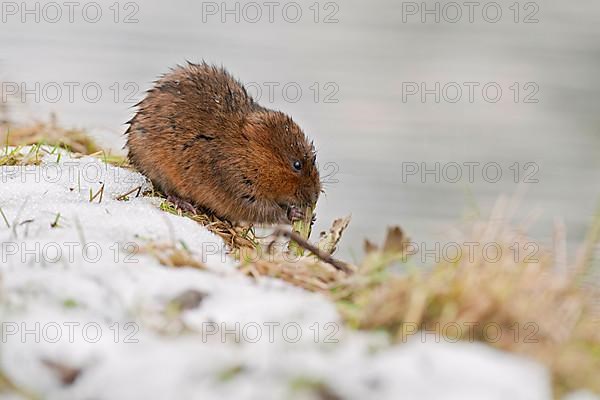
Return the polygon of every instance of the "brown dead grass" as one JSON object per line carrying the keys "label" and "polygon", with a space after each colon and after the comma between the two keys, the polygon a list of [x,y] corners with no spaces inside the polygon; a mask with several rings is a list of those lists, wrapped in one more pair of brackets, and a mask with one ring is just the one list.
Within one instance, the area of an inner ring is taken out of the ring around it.
{"label": "brown dead grass", "polygon": [[221,219],[214,215],[203,213],[193,214],[188,212],[184,212],[171,202],[165,199],[160,206],[161,210],[172,214],[186,217],[194,221],[207,228],[209,231],[222,238],[230,250],[249,249],[254,249],[258,244],[258,239],[255,234],[252,226],[247,226],[234,224],[226,220]]}
{"label": "brown dead grass", "polygon": [[[600,327],[594,322],[590,301],[591,295],[579,286],[572,275],[564,275],[553,272],[551,259],[543,254],[536,263],[515,262],[512,255],[503,256],[497,263],[491,263],[478,256],[473,261],[463,258],[454,263],[445,261],[435,265],[431,271],[408,271],[400,276],[390,275],[384,280],[359,279],[343,284],[336,297],[342,305],[341,310],[350,324],[365,330],[383,329],[389,332],[395,340],[402,343],[419,330],[433,331],[449,340],[481,341],[501,349],[532,357],[549,367],[554,376],[555,386],[558,392],[584,387],[600,392],[600,384],[597,379],[600,373]],[[509,251],[510,241],[502,250]]]}
{"label": "brown dead grass", "polygon": [[256,278],[264,276],[280,279],[292,284],[303,288],[307,290],[328,294],[337,284],[345,279],[348,275],[328,264],[318,260],[312,256],[295,257],[293,261],[290,254],[286,255],[270,255],[266,257],[260,254],[260,250],[251,250],[249,249],[244,251],[244,255],[240,265],[240,270],[247,275]]}
{"label": "brown dead grass", "polygon": [[136,254],[147,254],[152,256],[158,260],[160,264],[169,267],[173,267],[177,268],[182,267],[191,267],[199,269],[205,269],[206,267],[201,261],[197,259],[183,243],[159,242],[149,242],[135,249]]}
{"label": "brown dead grass", "polygon": [[56,116],[53,114],[48,122],[38,121],[26,125],[9,127],[0,130],[0,143],[11,146],[20,146],[46,144],[51,147],[58,146],[75,153],[86,154],[91,154],[102,150],[89,136],[85,131],[77,129],[67,129],[60,126],[57,122]]}

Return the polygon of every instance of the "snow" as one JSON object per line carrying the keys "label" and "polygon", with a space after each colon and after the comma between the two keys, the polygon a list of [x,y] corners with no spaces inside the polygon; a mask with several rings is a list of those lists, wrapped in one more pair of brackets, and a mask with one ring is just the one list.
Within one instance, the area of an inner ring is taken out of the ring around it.
{"label": "snow", "polygon": [[[49,399],[222,399],[316,399],[332,395],[345,399],[551,399],[550,377],[546,369],[531,361],[475,343],[448,343],[416,337],[404,344],[391,345],[383,334],[357,332],[344,327],[334,305],[324,297],[269,278],[254,281],[237,272],[234,261],[225,255],[222,241],[193,221],[160,211],[155,198],[143,197],[119,202],[116,198],[138,186],[149,187],[143,175],[108,165],[93,157],[73,158],[64,152],[59,161],[56,154],[45,156],[41,167],[2,167],[0,186],[0,207],[10,223],[10,229],[0,218],[1,258],[0,316],[1,320],[0,367],[18,386]],[[209,269],[165,268],[151,254],[127,251],[149,244],[182,241]],[[181,312],[173,311],[172,300],[188,290],[199,295],[199,304]],[[73,384],[63,384],[56,370],[48,366],[47,361],[82,370]],[[104,185],[103,201],[90,202],[90,188],[94,194]],[[52,227],[59,212],[58,226]]]}

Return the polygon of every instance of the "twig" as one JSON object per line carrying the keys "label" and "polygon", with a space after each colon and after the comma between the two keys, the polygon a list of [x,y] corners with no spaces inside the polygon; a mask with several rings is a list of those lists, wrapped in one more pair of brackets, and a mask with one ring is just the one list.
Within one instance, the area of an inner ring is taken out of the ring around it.
{"label": "twig", "polygon": [[53,223],[51,223],[51,228],[56,228],[58,227],[58,223],[61,216],[60,212],[58,213],[57,213],[56,217]]}
{"label": "twig", "polygon": [[100,189],[96,194],[92,196],[92,190],[90,187],[90,203],[93,202],[99,195],[99,203],[103,202],[102,201],[105,184],[102,184],[101,188]]}
{"label": "twig", "polygon": [[139,197],[142,187],[143,186],[139,186],[135,188],[124,194],[117,197],[116,200],[121,201],[125,200],[128,196],[137,191],[136,197]]}
{"label": "twig", "polygon": [[7,218],[2,209],[1,207],[0,209],[0,214],[3,218],[4,221],[7,226],[7,228],[11,229],[10,228],[10,224]]}
{"label": "twig", "polygon": [[331,256],[332,255],[320,249],[301,237],[298,233],[279,227],[274,230],[274,235],[284,237],[297,243],[301,247],[307,250],[313,254],[322,261],[327,263],[333,266],[337,269],[343,271],[347,273],[352,273],[353,271],[348,265],[348,264]]}

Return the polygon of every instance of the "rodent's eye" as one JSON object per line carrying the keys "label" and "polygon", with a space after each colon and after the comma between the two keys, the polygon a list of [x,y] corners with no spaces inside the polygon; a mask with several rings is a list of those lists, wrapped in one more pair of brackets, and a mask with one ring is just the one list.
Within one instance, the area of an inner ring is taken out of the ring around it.
{"label": "rodent's eye", "polygon": [[299,171],[302,169],[302,162],[298,160],[296,160],[295,162],[294,160],[293,166],[294,170]]}

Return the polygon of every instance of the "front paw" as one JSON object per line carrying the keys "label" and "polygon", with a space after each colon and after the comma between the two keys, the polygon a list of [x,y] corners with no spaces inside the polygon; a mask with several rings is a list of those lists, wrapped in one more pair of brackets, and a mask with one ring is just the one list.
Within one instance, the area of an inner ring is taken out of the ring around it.
{"label": "front paw", "polygon": [[191,214],[196,215],[198,214],[198,211],[194,205],[187,201],[177,196],[171,195],[169,195],[167,199],[168,201],[172,203],[179,209],[183,212],[187,212]]}
{"label": "front paw", "polygon": [[305,210],[302,209],[296,206],[290,206],[287,211],[287,216],[290,222],[293,223],[296,221],[304,220],[305,218]]}

